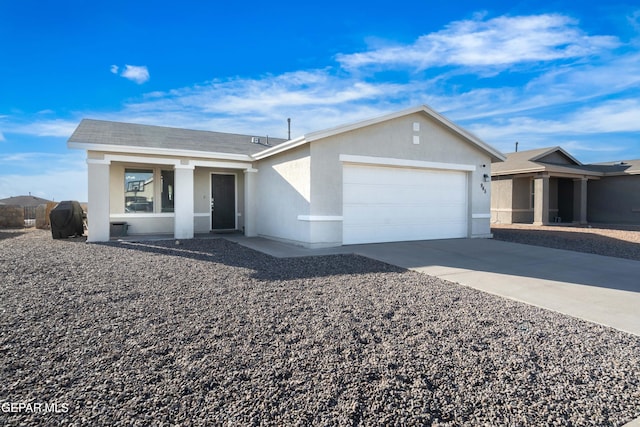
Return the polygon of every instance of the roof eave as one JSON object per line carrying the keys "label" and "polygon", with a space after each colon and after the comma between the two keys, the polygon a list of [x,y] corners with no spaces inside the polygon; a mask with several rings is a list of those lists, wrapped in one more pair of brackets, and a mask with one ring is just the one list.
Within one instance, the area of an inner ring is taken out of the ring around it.
{"label": "roof eave", "polygon": [[492,176],[515,175],[531,173],[544,172],[546,169],[543,167],[536,167],[532,168],[528,168],[514,169],[498,171],[492,170],[491,174]]}
{"label": "roof eave", "polygon": [[150,155],[188,157],[225,160],[252,161],[252,156],[245,154],[222,153],[216,152],[207,152],[192,150],[182,150],[162,148],[155,148],[117,145],[99,144],[76,142],[67,141],[68,148],[92,151],[114,153],[143,154]]}
{"label": "roof eave", "polygon": [[566,176],[580,176],[601,177],[606,175],[602,173],[594,171],[584,170],[572,170],[568,168],[550,168],[543,166],[538,167],[526,168],[504,170],[492,171],[491,175],[494,176],[519,175],[542,172],[546,172],[555,176],[561,175]]}
{"label": "roof eave", "polygon": [[429,116],[455,132],[490,155],[492,161],[505,161],[507,156],[490,146],[476,136],[455,124],[426,105],[419,106],[410,108],[375,118],[331,128],[324,130],[312,132],[296,139],[284,143],[277,146],[252,155],[254,159],[259,160],[308,143],[333,136],[394,119],[412,114],[421,112]]}
{"label": "roof eave", "polygon": [[276,146],[270,147],[264,150],[257,153],[252,154],[251,158],[255,160],[260,160],[294,148],[303,145],[309,141],[303,136],[285,142]]}

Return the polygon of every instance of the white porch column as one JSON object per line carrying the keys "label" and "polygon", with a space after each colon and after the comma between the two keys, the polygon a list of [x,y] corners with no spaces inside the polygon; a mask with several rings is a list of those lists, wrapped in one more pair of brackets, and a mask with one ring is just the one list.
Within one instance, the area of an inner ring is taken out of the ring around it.
{"label": "white porch column", "polygon": [[88,167],[88,210],[87,214],[88,230],[87,242],[98,242],[109,241],[110,233],[110,161],[97,159],[87,159]]}
{"label": "white porch column", "polygon": [[581,224],[587,224],[587,178],[582,178],[574,180],[574,217],[573,222]]}
{"label": "white porch column", "polygon": [[257,236],[256,219],[257,214],[256,193],[257,169],[249,168],[244,170],[244,205],[245,209],[244,216],[244,236],[253,237]]}
{"label": "white porch column", "polygon": [[535,178],[534,195],[534,225],[549,225],[549,175]]}
{"label": "white porch column", "polygon": [[194,237],[194,165],[176,165],[174,179],[175,190],[174,215],[174,238],[189,239]]}

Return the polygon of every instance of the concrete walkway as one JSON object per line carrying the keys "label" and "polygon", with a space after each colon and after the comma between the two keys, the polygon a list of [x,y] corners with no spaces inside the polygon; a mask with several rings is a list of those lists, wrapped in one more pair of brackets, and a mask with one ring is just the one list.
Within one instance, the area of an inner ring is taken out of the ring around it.
{"label": "concrete walkway", "polygon": [[260,238],[249,238],[231,235],[228,239],[256,250],[278,257],[288,257],[354,253],[412,270],[421,272],[487,292],[559,312],[614,328],[640,336],[640,261],[636,261],[534,246],[511,243],[488,239],[460,239],[357,245],[323,249],[308,249]]}

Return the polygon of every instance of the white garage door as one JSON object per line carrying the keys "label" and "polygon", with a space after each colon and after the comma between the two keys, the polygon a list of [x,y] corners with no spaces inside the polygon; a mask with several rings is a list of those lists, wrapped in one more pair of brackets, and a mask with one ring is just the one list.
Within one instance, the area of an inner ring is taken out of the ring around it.
{"label": "white garage door", "polygon": [[465,172],[351,165],[345,165],[343,171],[343,244],[352,244],[467,237],[467,177]]}

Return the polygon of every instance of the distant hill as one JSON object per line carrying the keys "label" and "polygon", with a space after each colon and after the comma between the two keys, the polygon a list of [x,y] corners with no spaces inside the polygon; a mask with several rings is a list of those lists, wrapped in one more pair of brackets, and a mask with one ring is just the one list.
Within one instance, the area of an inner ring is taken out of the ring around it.
{"label": "distant hill", "polygon": [[0,199],[0,204],[11,205],[17,205],[23,207],[30,207],[48,203],[53,202],[53,201],[30,195],[19,196],[11,197],[3,199]]}

